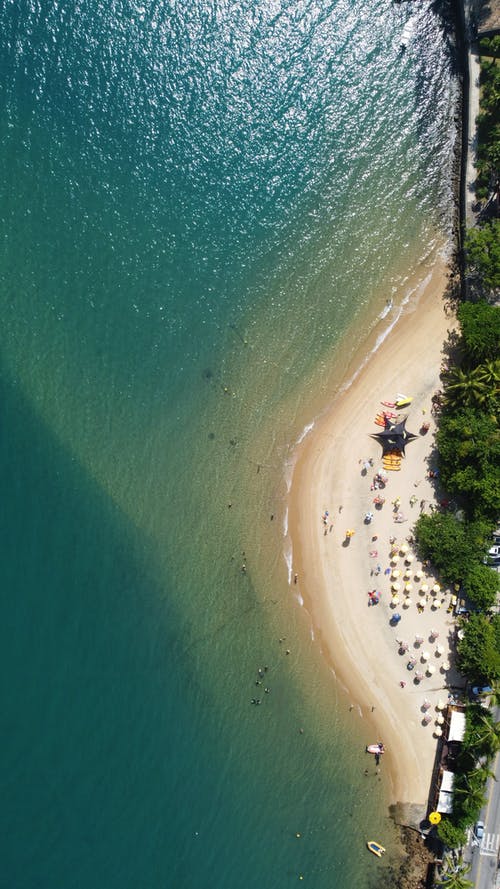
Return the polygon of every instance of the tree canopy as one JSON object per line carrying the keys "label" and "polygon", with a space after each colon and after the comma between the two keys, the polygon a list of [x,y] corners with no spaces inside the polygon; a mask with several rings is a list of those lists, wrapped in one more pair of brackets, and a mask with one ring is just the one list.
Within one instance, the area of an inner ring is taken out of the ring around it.
{"label": "tree canopy", "polygon": [[483,541],[472,534],[468,533],[468,526],[458,520],[455,516],[448,512],[435,512],[431,515],[422,514],[415,525],[415,534],[420,554],[424,559],[430,559],[446,581],[451,582],[460,582],[466,575],[472,564],[481,560],[483,553]]}
{"label": "tree canopy", "polygon": [[500,288],[500,219],[495,219],[479,227],[470,229],[467,234],[465,242],[465,247],[469,266],[476,271],[485,287],[490,291]]}
{"label": "tree canopy", "polygon": [[491,568],[483,564],[472,564],[469,568],[464,578],[464,587],[467,595],[480,610],[487,611],[495,604],[498,593],[500,589],[500,575]]}
{"label": "tree canopy", "polygon": [[466,302],[461,303],[458,309],[457,316],[461,326],[462,343],[467,357],[476,365],[486,361],[497,359],[500,352],[500,313],[497,308],[484,301],[476,303]]}
{"label": "tree canopy", "polygon": [[458,645],[459,666],[461,671],[474,680],[479,681],[485,679],[492,684],[500,680],[500,651],[498,647],[498,635],[495,623],[489,620],[486,615],[479,613],[471,615],[468,621],[463,626],[463,636]]}

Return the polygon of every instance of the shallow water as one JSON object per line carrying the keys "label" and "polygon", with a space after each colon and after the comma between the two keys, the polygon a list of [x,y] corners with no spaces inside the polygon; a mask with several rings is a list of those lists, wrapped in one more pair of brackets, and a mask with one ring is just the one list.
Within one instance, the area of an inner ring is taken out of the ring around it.
{"label": "shallow water", "polygon": [[[294,883],[301,873],[315,886],[377,886],[383,865],[363,850],[372,833],[397,854],[383,779],[364,775],[364,732],[326,666],[295,588],[287,583],[286,495],[294,444],[328,397],[337,374],[392,295],[397,306],[450,231],[449,181],[456,86],[442,20],[425,5],[340,2],[135,3],[5,4],[0,10],[1,210],[2,360],[1,436],[4,699],[3,801],[9,815],[2,863],[5,885],[20,887],[159,886],[275,887]],[[398,42],[409,13],[415,18],[415,38],[403,55]],[[269,694],[255,684],[264,665]]]}

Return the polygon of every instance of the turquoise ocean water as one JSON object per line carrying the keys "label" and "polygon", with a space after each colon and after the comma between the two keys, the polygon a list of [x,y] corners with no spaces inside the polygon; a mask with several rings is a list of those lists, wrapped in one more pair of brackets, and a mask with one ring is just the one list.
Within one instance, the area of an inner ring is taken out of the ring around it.
{"label": "turquoise ocean water", "polygon": [[[0,286],[2,311],[0,368],[2,747],[0,791],[4,816],[0,886],[19,889],[164,889],[274,889],[302,883],[315,888],[387,885],[387,871],[363,848],[366,838],[382,840],[395,861],[399,852],[387,810],[385,777],[364,776],[363,727],[349,715],[345,697],[325,664],[296,587],[289,585],[290,555],[286,507],[294,444],[334,391],[352,346],[368,333],[391,295],[399,305],[450,233],[450,174],[457,86],[448,27],[436,5],[375,0],[170,0],[6,1],[0,4]],[[399,39],[410,17],[415,34],[404,54]]]}

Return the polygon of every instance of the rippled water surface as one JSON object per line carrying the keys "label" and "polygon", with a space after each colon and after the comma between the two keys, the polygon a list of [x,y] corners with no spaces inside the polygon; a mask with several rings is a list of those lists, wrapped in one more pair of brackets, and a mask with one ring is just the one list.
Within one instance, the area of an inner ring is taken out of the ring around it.
{"label": "rippled water surface", "polygon": [[[350,718],[342,691],[328,671],[296,590],[287,584],[286,487],[292,445],[329,396],[354,342],[366,335],[390,295],[398,305],[449,234],[455,81],[449,29],[437,8],[422,3],[340,0],[136,3],[40,1],[0,3],[0,277],[2,300],[0,431],[3,699],[2,804],[6,815],[0,884],[18,889],[164,886],[273,889],[297,883],[316,887],[378,886],[388,881],[382,866],[363,847],[373,829],[397,857],[384,777],[364,776],[364,727]],[[410,17],[413,35],[404,53],[399,40]]]}

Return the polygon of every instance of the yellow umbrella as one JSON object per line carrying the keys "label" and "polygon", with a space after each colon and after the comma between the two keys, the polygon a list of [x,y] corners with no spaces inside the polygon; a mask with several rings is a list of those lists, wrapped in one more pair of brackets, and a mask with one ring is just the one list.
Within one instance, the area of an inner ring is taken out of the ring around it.
{"label": "yellow umbrella", "polygon": [[412,591],[413,587],[411,583],[408,582],[404,584],[405,591],[409,592]]}
{"label": "yellow umbrella", "polygon": [[392,605],[397,606],[395,605],[399,604],[399,597],[396,593],[392,598]]}
{"label": "yellow umbrella", "polygon": [[435,583],[432,588],[433,592],[437,593],[440,592],[441,588],[439,584],[437,583]]}
{"label": "yellow umbrella", "polygon": [[441,815],[438,811],[434,811],[429,814],[429,818],[428,819],[431,824],[436,825],[441,822]]}

